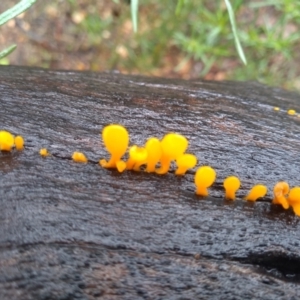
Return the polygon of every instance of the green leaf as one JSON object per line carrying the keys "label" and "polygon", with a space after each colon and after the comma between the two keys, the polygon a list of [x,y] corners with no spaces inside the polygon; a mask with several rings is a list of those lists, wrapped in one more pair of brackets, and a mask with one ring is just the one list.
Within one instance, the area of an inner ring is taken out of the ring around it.
{"label": "green leaf", "polygon": [[15,50],[17,46],[15,45],[11,45],[11,46],[7,48],[0,52],[0,59],[4,58],[5,57],[11,53]]}
{"label": "green leaf", "polygon": [[119,4],[119,0],[113,0],[114,3]]}
{"label": "green leaf", "polygon": [[131,0],[131,15],[132,19],[133,27],[134,32],[137,32],[137,27],[138,27],[137,23],[139,22],[137,22],[138,16],[138,0]]}
{"label": "green leaf", "polygon": [[0,15],[0,26],[4,24],[11,19],[12,19],[26,10],[32,6],[36,1],[37,0],[21,0],[21,1],[11,8],[7,10]]}
{"label": "green leaf", "polygon": [[238,37],[234,14],[231,4],[229,0],[223,0],[225,1],[228,12],[231,25],[233,34],[234,36],[236,48],[241,60],[246,66],[247,62],[247,61]]}

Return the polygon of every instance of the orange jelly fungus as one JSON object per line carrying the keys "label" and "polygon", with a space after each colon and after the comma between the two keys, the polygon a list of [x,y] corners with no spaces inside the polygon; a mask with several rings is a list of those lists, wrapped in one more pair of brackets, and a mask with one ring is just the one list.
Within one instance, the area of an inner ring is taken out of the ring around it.
{"label": "orange jelly fungus", "polygon": [[298,216],[300,216],[300,187],[295,187],[291,189],[289,194],[288,196],[288,200],[289,204],[293,207],[294,213]]}
{"label": "orange jelly fungus", "polygon": [[278,107],[274,107],[274,109],[275,111],[279,111],[281,109]]}
{"label": "orange jelly fungus", "polygon": [[199,167],[196,172],[194,179],[196,187],[196,194],[202,196],[208,196],[208,192],[207,188],[211,186],[214,182],[216,178],[216,173],[214,169],[208,166],[202,166],[204,167]]}
{"label": "orange jelly fungus", "polygon": [[249,193],[245,198],[245,200],[250,201],[256,201],[257,199],[265,196],[267,192],[267,187],[264,185],[259,184],[257,185],[256,185],[251,189]]}
{"label": "orange jelly fungus", "polygon": [[[141,164],[146,161],[147,157],[147,151],[145,148],[134,145],[135,146],[130,147],[129,154],[129,158],[126,164],[126,169],[130,170],[134,169],[134,170],[138,171]],[[134,166],[137,165],[136,167]]]}
{"label": "orange jelly fungus", "polygon": [[47,149],[46,148],[42,148],[41,150],[40,148],[39,154],[44,157],[49,156],[49,153]]}
{"label": "orange jelly fungus", "polygon": [[11,151],[14,145],[14,137],[10,132],[4,131],[0,131],[0,150],[3,151]]}
{"label": "orange jelly fungus", "polygon": [[235,200],[236,196],[236,192],[240,187],[240,181],[238,177],[234,176],[229,176],[224,180],[223,185],[225,189],[225,198],[229,200]]}
{"label": "orange jelly fungus", "polygon": [[14,140],[15,145],[16,149],[20,151],[24,149],[24,140],[22,136],[16,136]]}
{"label": "orange jelly fungus", "polygon": [[175,160],[185,152],[188,146],[188,140],[182,135],[175,133],[169,133],[164,136],[161,142],[162,154],[160,161],[161,165],[161,167],[157,170],[157,174],[166,174],[168,171],[172,160]]}
{"label": "orange jelly fungus", "polygon": [[161,143],[159,139],[153,137],[148,139],[145,145],[145,149],[147,150],[147,158],[146,163],[147,165],[146,172],[155,172],[155,168],[157,163],[160,161],[162,154],[162,152]]}
{"label": "orange jelly fungus", "polygon": [[191,154],[182,154],[176,159],[176,163],[178,167],[175,173],[177,175],[184,175],[188,169],[194,168],[196,166],[197,162],[197,158],[195,155]]}
{"label": "orange jelly fungus", "polygon": [[296,111],[292,109],[291,109],[286,112],[290,115],[295,115],[296,113]]}
{"label": "orange jelly fungus", "polygon": [[74,152],[72,156],[73,161],[81,163],[87,163],[87,161],[88,161],[86,157],[83,153],[79,152]]}
{"label": "orange jelly fungus", "polygon": [[129,135],[127,131],[122,125],[113,124],[105,127],[102,132],[102,136],[104,144],[107,150],[111,155],[110,159],[108,162],[104,159],[99,161],[100,165],[105,168],[117,168],[119,172],[123,172],[126,167],[126,163],[120,159],[125,153],[128,147],[129,141]]}
{"label": "orange jelly fungus", "polygon": [[284,209],[288,209],[289,208],[289,204],[287,199],[286,197],[289,192],[289,184],[286,182],[283,181],[281,182],[276,183],[273,189],[274,197],[272,203],[275,204],[281,204]]}

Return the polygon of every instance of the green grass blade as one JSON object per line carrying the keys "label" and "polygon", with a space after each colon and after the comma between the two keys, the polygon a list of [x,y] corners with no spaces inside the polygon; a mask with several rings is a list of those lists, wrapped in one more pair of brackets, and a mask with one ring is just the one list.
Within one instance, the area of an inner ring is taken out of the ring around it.
{"label": "green grass blade", "polygon": [[184,0],[178,0],[175,13],[177,15],[179,15],[180,11],[181,13],[182,8],[186,1]]}
{"label": "green grass blade", "polygon": [[137,32],[138,24],[137,26],[138,21],[137,23],[138,15],[138,0],[131,0],[131,15],[132,19],[133,27],[134,32]]}
{"label": "green grass blade", "polygon": [[225,0],[226,5],[229,16],[230,21],[235,41],[236,48],[242,62],[243,62],[246,66],[247,62],[243,49],[241,45],[238,37],[234,14],[231,4],[229,0]]}
{"label": "green grass blade", "polygon": [[37,0],[21,0],[21,1],[11,8],[7,10],[0,15],[0,26],[2,25],[11,19],[15,17],[23,12],[32,6],[36,1]]}
{"label": "green grass blade", "polygon": [[7,48],[0,52],[0,59],[4,58],[5,57],[11,53],[15,50],[17,46],[15,45],[11,45],[11,46]]}

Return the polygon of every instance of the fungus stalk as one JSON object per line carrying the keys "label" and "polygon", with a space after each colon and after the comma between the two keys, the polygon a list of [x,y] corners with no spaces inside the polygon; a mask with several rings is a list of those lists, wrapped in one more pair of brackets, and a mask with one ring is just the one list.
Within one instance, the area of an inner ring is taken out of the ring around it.
{"label": "fungus stalk", "polygon": [[288,196],[288,201],[291,206],[292,206],[294,213],[298,216],[300,216],[300,187],[295,187],[291,189],[290,192]]}
{"label": "fungus stalk", "polygon": [[156,164],[160,161],[162,154],[161,141],[160,143],[159,139],[153,137],[148,139],[145,145],[145,149],[146,149],[148,155],[147,156],[146,165],[147,163],[146,172],[149,172],[147,173],[155,172]]}
{"label": "fungus stalk", "polygon": [[214,169],[208,166],[204,166],[197,169],[194,180],[195,181],[196,189],[196,194],[202,196],[208,196],[208,187],[210,187],[214,182],[216,178],[216,173]]}
{"label": "fungus stalk", "polygon": [[259,184],[257,185],[256,185],[251,189],[249,193],[245,198],[245,200],[250,201],[257,201],[257,199],[258,199],[265,196],[267,192],[267,187],[264,185]]}
{"label": "fungus stalk", "polygon": [[223,185],[225,189],[225,198],[229,200],[235,200],[236,196],[236,192],[240,187],[240,182],[239,178],[238,178],[234,176],[230,176],[225,179]]}
{"label": "fungus stalk", "polygon": [[165,174],[169,171],[171,161],[176,159],[185,152],[188,146],[188,142],[186,138],[182,135],[174,133],[170,133],[166,135],[162,139],[161,143],[162,155],[160,161],[161,165],[160,169],[156,170],[157,174]]}
{"label": "fungus stalk", "polygon": [[50,155],[47,149],[46,148],[42,148],[41,150],[40,148],[39,154],[43,157],[49,156]]}
{"label": "fungus stalk", "polygon": [[14,141],[16,149],[19,151],[22,151],[24,148],[24,140],[22,136],[16,136]]}
{"label": "fungus stalk", "polygon": [[143,148],[135,145],[131,147],[129,151],[129,158],[126,164],[126,169],[130,170],[135,169],[133,170],[139,171],[139,168],[142,163],[146,161],[147,157],[147,150],[144,148]]}
{"label": "fungus stalk", "polygon": [[275,204],[281,204],[284,209],[288,209],[289,208],[289,204],[287,199],[286,196],[289,192],[289,184],[286,182],[283,181],[281,182],[276,183],[273,189],[274,197],[272,203]]}
{"label": "fungus stalk", "polygon": [[0,150],[3,151],[11,151],[14,145],[14,137],[10,132],[6,131],[0,131]]}
{"label": "fungus stalk", "polygon": [[175,172],[176,175],[186,175],[184,174],[188,171],[187,170],[195,167],[197,163],[197,158],[195,155],[191,154],[182,154],[176,159],[177,169]]}
{"label": "fungus stalk", "polygon": [[123,172],[126,167],[126,163],[120,159],[125,153],[127,149],[129,142],[129,135],[127,131],[123,126],[114,124],[113,125],[109,125],[104,128],[102,134],[103,141],[105,146],[107,150],[111,155],[110,159],[108,162],[104,159],[100,160],[100,165],[105,168],[117,168],[119,172]]}
{"label": "fungus stalk", "polygon": [[83,153],[79,152],[74,152],[72,156],[73,161],[81,163],[87,163],[87,161],[88,161],[86,157]]}

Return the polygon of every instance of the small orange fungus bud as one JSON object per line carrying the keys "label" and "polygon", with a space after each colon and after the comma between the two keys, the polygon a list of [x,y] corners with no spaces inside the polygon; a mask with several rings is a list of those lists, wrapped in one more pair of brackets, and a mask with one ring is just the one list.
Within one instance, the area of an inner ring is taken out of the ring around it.
{"label": "small orange fungus bud", "polygon": [[289,208],[289,204],[287,198],[286,200],[286,196],[289,192],[289,184],[286,182],[283,181],[281,182],[276,183],[273,189],[274,197],[272,203],[275,204],[281,204],[284,209],[288,209]]}
{"label": "small orange fungus bud", "polygon": [[295,187],[291,189],[289,194],[288,196],[288,200],[289,204],[293,207],[294,213],[298,216],[300,216],[300,187]]}
{"label": "small orange fungus bud", "polygon": [[88,161],[86,157],[83,153],[79,152],[74,152],[72,156],[73,161],[81,163],[87,163],[87,161]]}
{"label": "small orange fungus bud", "polygon": [[49,153],[47,149],[46,148],[42,148],[41,150],[40,148],[39,154],[44,157],[49,156]]}
{"label": "small orange fungus bud", "polygon": [[175,173],[177,175],[184,175],[188,169],[194,168],[197,163],[197,158],[195,155],[191,154],[183,154],[176,158],[176,163],[178,167]]}
{"label": "small orange fungus bud", "polygon": [[199,167],[197,171],[196,172],[194,180],[195,180],[196,190],[196,194],[202,196],[208,196],[208,192],[207,188],[211,186],[214,182],[216,178],[216,173],[214,169],[209,166],[202,166],[204,167]]}
{"label": "small orange fungus bud", "polygon": [[24,140],[22,136],[16,136],[14,141],[16,149],[20,151],[24,149]]}
{"label": "small orange fungus bud", "polygon": [[170,133],[166,135],[165,135],[161,141],[162,155],[160,160],[161,166],[157,171],[158,174],[164,174],[168,172],[170,165],[171,161],[174,160],[185,152],[188,146],[188,140],[182,135],[175,133]]}
{"label": "small orange fungus bud", "polygon": [[228,176],[224,181],[223,185],[225,189],[225,198],[229,200],[235,200],[236,195],[235,195],[237,190],[240,188],[240,179],[235,176]]}
{"label": "small orange fungus bud", "polygon": [[148,154],[146,164],[147,162],[147,166],[146,171],[150,173],[151,172],[155,172],[155,168],[157,163],[158,163],[161,158],[162,154],[161,141],[160,143],[159,139],[153,137],[148,139],[145,145],[145,149],[146,149]]}
{"label": "small orange fungus bud", "polygon": [[135,167],[136,164],[139,166],[134,170],[138,171],[141,164],[146,161],[147,157],[147,150],[144,148],[133,145],[135,146],[130,147],[129,154],[129,158],[126,164],[126,169],[131,170]]}
{"label": "small orange fungus bud", "polygon": [[120,159],[125,153],[127,149],[129,142],[129,135],[125,127],[116,124],[112,124],[105,127],[102,132],[102,136],[104,144],[107,150],[111,155],[111,159],[107,162],[104,158],[99,162],[102,167],[109,168],[117,168],[119,172],[123,172],[126,167],[126,163]]}
{"label": "small orange fungus bud", "polygon": [[290,115],[295,115],[296,113],[296,111],[292,109],[291,109],[286,112]]}
{"label": "small orange fungus bud", "polygon": [[246,197],[245,200],[252,201],[256,201],[257,199],[265,196],[267,192],[267,187],[265,185],[261,185],[260,184],[256,185],[251,189],[249,193]]}
{"label": "small orange fungus bud", "polygon": [[274,109],[275,111],[279,111],[281,109],[278,107],[274,107]]}
{"label": "small orange fungus bud", "polygon": [[13,146],[14,146],[14,137],[10,132],[4,131],[0,131],[0,150],[3,151],[11,151]]}

